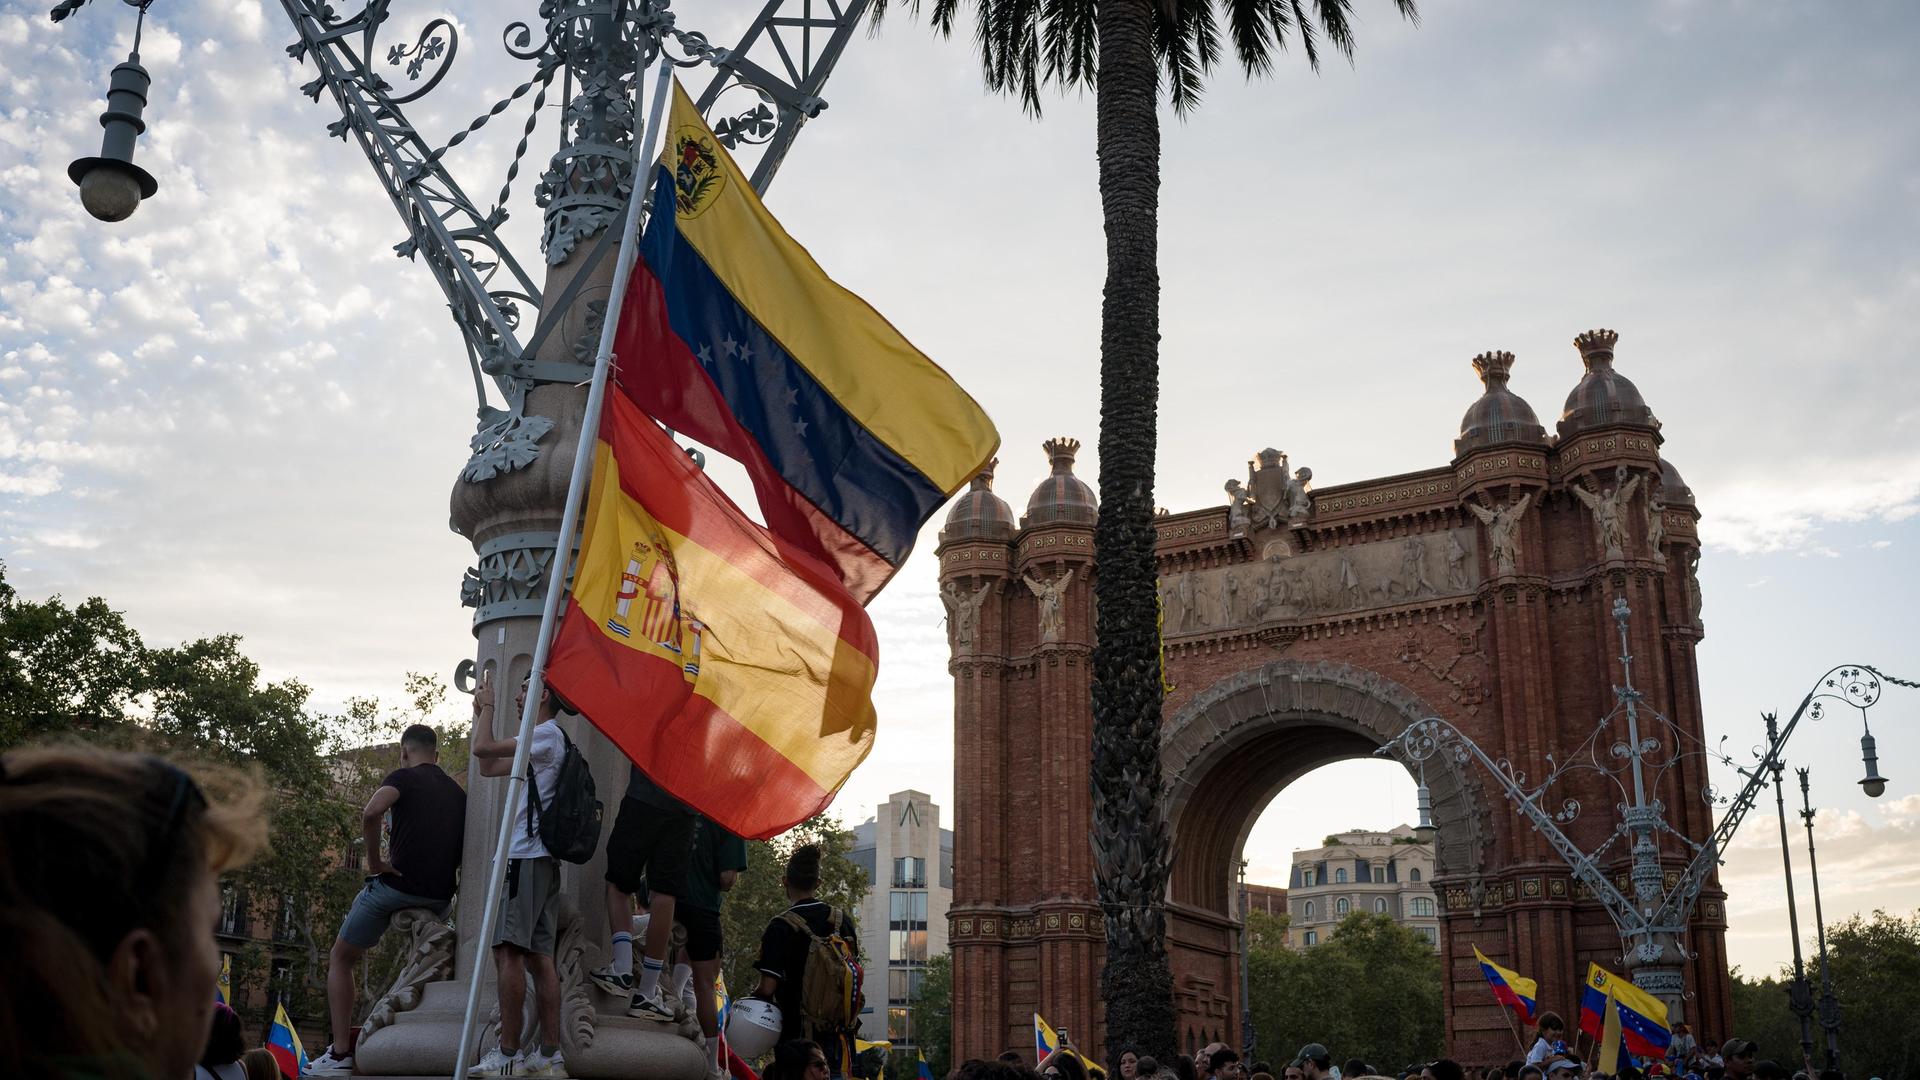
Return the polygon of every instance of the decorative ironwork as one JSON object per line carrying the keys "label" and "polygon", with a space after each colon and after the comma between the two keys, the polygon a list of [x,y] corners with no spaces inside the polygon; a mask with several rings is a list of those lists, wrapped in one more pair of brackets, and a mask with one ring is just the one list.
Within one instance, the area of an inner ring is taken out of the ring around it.
{"label": "decorative ironwork", "polygon": [[478,565],[464,571],[461,589],[461,606],[476,608],[472,624],[476,628],[507,617],[539,617],[558,536],[551,532],[511,533],[496,537],[481,545]]}
{"label": "decorative ironwork", "polygon": [[[1623,954],[1638,985],[1672,1001],[1683,995],[1675,957],[1685,958],[1684,931],[1708,877],[1768,778],[1782,769],[1780,754],[1802,715],[1821,720],[1829,701],[1845,702],[1864,712],[1878,700],[1882,684],[1915,685],[1887,677],[1867,665],[1847,665],[1829,670],[1782,729],[1769,714],[1767,743],[1754,749],[1755,765],[1741,769],[1723,752],[1710,749],[1664,715],[1648,707],[1634,684],[1628,633],[1630,610],[1622,598],[1612,608],[1620,641],[1623,685],[1612,688],[1616,703],[1567,758],[1546,755],[1547,774],[1535,785],[1507,759],[1493,760],[1459,729],[1435,716],[1416,722],[1378,753],[1396,755],[1415,767],[1437,758],[1461,765],[1473,760],[1494,778],[1516,810],[1547,841],[1574,873],[1574,895],[1594,898],[1605,908],[1622,936]],[[1745,780],[1740,792],[1729,798],[1709,790],[1708,803],[1727,807],[1720,822],[1703,842],[1684,835],[1667,821],[1664,803],[1651,795],[1667,772],[1687,760],[1707,758],[1735,768]],[[1594,850],[1584,851],[1560,828],[1581,816],[1581,802],[1569,797],[1549,811],[1550,789],[1572,772],[1589,772],[1604,778],[1619,790],[1618,824]],[[1627,877],[1612,881],[1600,868],[1613,845],[1628,841],[1633,866]],[[1660,836],[1673,837],[1691,854],[1686,869],[1676,873],[1661,867]],[[1656,722],[1660,735],[1641,735],[1642,718]],[[1609,733],[1624,719],[1627,737],[1618,740]],[[1870,779],[1879,779],[1869,756]]]}

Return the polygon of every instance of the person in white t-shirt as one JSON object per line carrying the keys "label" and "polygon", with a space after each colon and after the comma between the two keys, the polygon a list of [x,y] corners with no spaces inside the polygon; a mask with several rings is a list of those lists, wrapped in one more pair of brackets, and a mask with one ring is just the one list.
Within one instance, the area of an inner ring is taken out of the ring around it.
{"label": "person in white t-shirt", "polygon": [[[565,1075],[564,1060],[557,1042],[530,1049],[521,1045],[526,976],[532,974],[542,1039],[558,1039],[560,989],[554,959],[560,884],[559,868],[530,822],[528,796],[539,797],[542,807],[552,802],[566,741],[554,719],[565,704],[551,689],[543,687],[527,756],[534,783],[513,800],[514,820],[504,896],[492,945],[499,994],[500,1032],[498,1047],[490,1049],[469,1072],[470,1076],[526,1075],[530,1076]],[[517,748],[517,735],[497,740],[493,735],[494,692],[489,672],[475,691],[470,751],[483,777],[508,777]],[[513,715],[516,722],[525,707],[527,684],[523,679]]]}
{"label": "person in white t-shirt", "polygon": [[1553,1061],[1566,1056],[1568,1049],[1564,1041],[1565,1025],[1560,1016],[1552,1012],[1545,1012],[1540,1015],[1537,1022],[1537,1037],[1525,1060],[1525,1064],[1545,1066]]}

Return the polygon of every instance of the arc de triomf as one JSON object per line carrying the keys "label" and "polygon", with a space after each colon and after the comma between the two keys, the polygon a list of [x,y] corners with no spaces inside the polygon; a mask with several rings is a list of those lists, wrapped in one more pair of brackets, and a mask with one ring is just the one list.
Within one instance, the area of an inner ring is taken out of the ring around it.
{"label": "arc de triomf", "polygon": [[[1659,423],[1633,384],[1613,370],[1614,332],[1594,330],[1575,339],[1585,368],[1551,437],[1507,383],[1513,355],[1487,352],[1472,361],[1485,390],[1466,412],[1450,465],[1320,489],[1279,450],[1261,451],[1247,481],[1228,481],[1226,506],[1161,515],[1158,538],[1167,682],[1161,747],[1173,848],[1169,941],[1183,1050],[1217,1039],[1239,1046],[1237,860],[1258,814],[1289,782],[1331,761],[1369,756],[1419,718],[1438,715],[1523,772],[1544,773],[1546,754],[1573,749],[1611,707],[1621,672],[1612,602],[1630,603],[1634,680],[1649,703],[1697,738],[1703,737],[1695,652],[1701,633],[1695,500],[1660,452]],[[1088,836],[1094,493],[1073,471],[1076,441],[1048,441],[1051,468],[1017,523],[985,472],[952,508],[938,548],[955,678],[955,890],[950,914],[956,1059],[1030,1049],[1035,1010],[1091,1047],[1106,1037],[1098,988],[1104,947]],[[1448,1047],[1462,1061],[1505,1059],[1514,1040],[1473,959],[1473,947],[1539,981],[1539,1007],[1573,1015],[1588,961],[1619,968],[1620,941],[1609,919],[1543,840],[1515,815],[1490,777],[1435,761],[1427,773],[1438,829],[1435,856]],[[1700,1032],[1731,1034],[1723,894],[1713,882],[1692,920],[1685,1013]],[[1658,791],[1676,828],[1697,839],[1712,831],[1703,764],[1694,757]],[[1590,808],[1567,828],[1590,851],[1615,827],[1614,796],[1596,779],[1557,786]],[[1625,884],[1627,845],[1615,844],[1615,875]],[[1294,1048],[1270,1045],[1261,1054],[1278,1061]]]}

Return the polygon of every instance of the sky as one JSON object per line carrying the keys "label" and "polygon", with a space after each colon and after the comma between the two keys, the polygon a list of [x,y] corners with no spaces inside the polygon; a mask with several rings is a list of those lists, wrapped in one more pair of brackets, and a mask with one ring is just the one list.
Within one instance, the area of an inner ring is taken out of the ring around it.
{"label": "sky", "polygon": [[[1832,7],[1812,1],[1558,3],[1428,1],[1415,28],[1379,0],[1356,0],[1358,56],[1315,73],[1293,52],[1262,82],[1220,71],[1197,112],[1163,122],[1161,455],[1155,500],[1178,511],[1212,504],[1257,448],[1279,445],[1328,485],[1446,465],[1460,416],[1480,391],[1468,361],[1487,348],[1518,354],[1512,385],[1551,426],[1580,372],[1573,335],[1603,325],[1621,332],[1616,367],[1643,391],[1701,508],[1706,638],[1699,648],[1708,735],[1741,749],[1758,743],[1762,710],[1790,710],[1828,667],[1858,661],[1913,679],[1919,671],[1920,323],[1920,112],[1910,107],[1920,8],[1898,0]],[[0,560],[26,597],[103,595],[158,644],[235,631],[273,679],[300,678],[324,708],[358,695],[396,696],[406,671],[448,674],[473,645],[457,586],[473,551],[446,527],[446,503],[473,427],[471,386],[453,326],[427,273],[391,252],[404,233],[356,148],[325,136],[332,108],[307,101],[279,6],[172,0],[154,6],[142,54],[155,82],[137,157],[161,189],[130,221],[107,227],[84,216],[64,166],[96,151],[106,77],[129,45],[133,10],[100,0],[56,28],[40,3],[0,0]],[[1042,120],[982,90],[972,48],[899,15],[853,41],[771,190],[768,205],[836,278],[863,295],[976,395],[1004,435],[998,489],[1017,509],[1046,470],[1043,439],[1081,438],[1080,474],[1096,477],[1098,308],[1103,268],[1090,97],[1049,98]],[[1920,691],[1891,690],[1871,714],[1889,793],[1871,801],[1857,789],[1859,718],[1839,712],[1797,734],[1788,757],[1813,769],[1828,917],[1912,905],[1920,869]],[[871,607],[882,638],[878,741],[837,804],[850,823],[909,786],[953,807],[951,692],[935,577],[936,516],[901,576]],[[1413,786],[1389,764],[1358,762],[1324,768],[1280,794],[1249,845],[1253,880],[1282,881],[1291,852],[1337,830],[1411,820]],[[498,36],[530,3],[395,4],[392,42],[441,13],[464,30],[453,73],[408,116],[440,142],[527,77]],[[1735,964],[1768,971],[1790,955],[1771,810],[1751,816],[1726,865]],[[527,113],[517,104],[448,158],[469,192],[496,191]],[[524,263],[539,266],[530,179],[554,144],[550,105],[511,199],[507,238]],[[680,24],[731,42],[759,3],[680,1]],[[737,469],[714,473],[741,495]]]}

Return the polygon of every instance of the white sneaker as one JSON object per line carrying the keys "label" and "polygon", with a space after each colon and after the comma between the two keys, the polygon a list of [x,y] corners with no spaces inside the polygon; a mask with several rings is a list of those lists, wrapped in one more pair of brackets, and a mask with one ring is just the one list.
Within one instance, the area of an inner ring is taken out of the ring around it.
{"label": "white sneaker", "polygon": [[602,990],[617,997],[630,997],[634,990],[632,974],[622,974],[614,971],[611,964],[589,972],[589,979]]}
{"label": "white sneaker", "polygon": [[310,1060],[303,1076],[347,1076],[352,1074],[354,1060],[352,1054],[336,1055],[329,1046],[320,1057]]}
{"label": "white sneaker", "polygon": [[477,1063],[468,1070],[468,1077],[517,1076],[526,1075],[524,1050],[508,1057],[498,1047],[491,1048]]}
{"label": "white sneaker", "polygon": [[535,1077],[566,1078],[567,1074],[563,1052],[557,1048],[551,1056],[543,1054],[538,1049],[524,1052],[524,1076]]}

